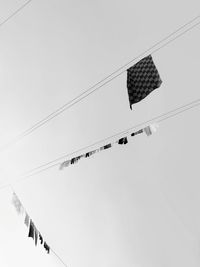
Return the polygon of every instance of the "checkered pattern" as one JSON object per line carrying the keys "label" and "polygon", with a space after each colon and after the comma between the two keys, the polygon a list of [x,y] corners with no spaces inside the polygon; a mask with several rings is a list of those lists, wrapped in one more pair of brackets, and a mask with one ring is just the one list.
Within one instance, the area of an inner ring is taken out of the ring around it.
{"label": "checkered pattern", "polygon": [[159,88],[162,82],[156,67],[154,63],[151,55],[149,55],[141,60],[133,66],[127,70],[127,85],[129,98],[130,106],[131,110],[132,108],[132,104],[136,103],[142,100],[143,99],[154,90],[157,88]]}

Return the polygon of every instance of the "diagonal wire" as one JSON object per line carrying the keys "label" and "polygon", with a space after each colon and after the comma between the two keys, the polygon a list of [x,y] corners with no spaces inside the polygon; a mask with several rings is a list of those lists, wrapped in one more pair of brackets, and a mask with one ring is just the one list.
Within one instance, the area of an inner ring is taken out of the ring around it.
{"label": "diagonal wire", "polygon": [[[70,156],[93,146],[111,139],[117,136],[128,133],[132,130],[138,127],[143,126],[148,123],[157,122],[162,122],[166,120],[177,116],[178,115],[183,113],[196,107],[200,105],[200,98],[196,100],[191,102],[187,104],[155,117],[151,119],[133,126],[129,128],[124,131],[118,133],[96,142],[91,145],[88,146],[80,149],[61,157],[39,166],[27,172],[23,175],[14,181],[15,182],[17,183],[36,175],[56,166],[60,165],[60,161],[59,164],[57,161]],[[5,184],[0,187],[0,190],[4,189],[10,186],[10,184]]]}
{"label": "diagonal wire", "polygon": [[36,123],[31,127],[26,130],[17,136],[12,140],[8,143],[0,148],[0,151],[5,149],[9,147],[11,145],[16,143],[23,138],[30,134],[62,113],[93,93],[112,81],[121,75],[125,72],[124,68],[128,67],[129,65],[147,53],[154,49],[151,53],[153,54],[155,53],[186,33],[196,27],[200,24],[200,21],[185,30],[159,47],[155,48],[176,34],[191,24],[195,21],[200,18],[200,15],[199,15],[183,25],[173,32],[146,50],[130,61],[113,72],[109,75],[92,86],[73,99],[68,102],[53,112],[51,113],[43,119]]}
{"label": "diagonal wire", "polygon": [[[55,251],[55,249],[54,251],[50,245],[50,250],[54,255],[63,265],[63,266],[68,267],[69,267],[63,260]],[[12,192],[12,193],[16,193],[16,192],[13,186],[11,185],[13,184],[9,184],[8,186],[7,184],[7,187],[11,187],[10,188]],[[23,207],[24,209],[27,214],[26,208],[25,210],[24,206],[23,205]],[[18,197],[18,194],[17,195]]]}
{"label": "diagonal wire", "polygon": [[31,2],[34,0],[30,0],[26,2],[22,5],[16,10],[5,19],[1,22],[0,23],[0,27],[4,25],[5,24],[15,16],[23,9]]}
{"label": "diagonal wire", "polygon": [[113,135],[101,140],[96,142],[91,145],[82,148],[71,153],[65,155],[56,159],[39,166],[27,172],[18,179],[16,179],[16,183],[36,175],[47,170],[56,166],[60,165],[60,164],[59,160],[72,156],[72,155],[95,146],[101,143],[105,142],[123,134],[126,134],[133,130],[137,128],[149,124],[147,123],[157,122],[161,122],[174,117],[178,115],[196,107],[200,105],[200,98],[196,100],[191,102],[178,108],[172,110],[168,112],[162,114],[151,119],[133,126],[123,131],[117,133]]}

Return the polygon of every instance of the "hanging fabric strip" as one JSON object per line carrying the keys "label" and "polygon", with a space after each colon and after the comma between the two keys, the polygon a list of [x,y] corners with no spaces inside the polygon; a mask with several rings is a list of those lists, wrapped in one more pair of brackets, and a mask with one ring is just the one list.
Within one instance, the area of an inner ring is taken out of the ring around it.
{"label": "hanging fabric strip", "polygon": [[48,243],[44,242],[44,247],[48,254],[50,253],[50,247],[46,244]]}
{"label": "hanging fabric strip", "polygon": [[43,238],[40,232],[39,235],[40,244],[43,244]]}
{"label": "hanging fabric strip", "polygon": [[149,136],[153,134],[153,133],[157,131],[158,125],[156,124],[151,124],[153,125],[146,126],[144,129],[144,131],[148,137]]}
{"label": "hanging fabric strip", "polygon": [[18,214],[23,214],[24,213],[24,209],[20,201],[15,192],[13,192],[12,199],[12,203],[14,206]]}
{"label": "hanging fabric strip", "polygon": [[30,237],[34,239],[35,235],[35,228],[33,223],[32,220],[30,221],[29,230],[28,237]]}
{"label": "hanging fabric strip", "polygon": [[37,246],[38,236],[38,231],[36,227],[35,228],[35,246]]}
{"label": "hanging fabric strip", "polygon": [[30,219],[28,214],[26,213],[24,222],[27,227],[29,227],[29,221]]}
{"label": "hanging fabric strip", "polygon": [[127,137],[122,137],[124,138],[120,138],[118,141],[118,144],[127,144],[128,142],[128,141]]}
{"label": "hanging fabric strip", "polygon": [[[38,239],[39,237],[40,244],[43,245],[48,254],[50,253],[50,248],[44,240],[41,234],[37,229],[32,220],[29,216],[27,212],[25,210],[16,194],[16,193],[13,192],[12,197],[12,202],[18,213],[20,213],[25,212],[25,216],[24,223],[27,227],[29,227],[28,233],[28,237],[30,237],[35,241],[35,245],[36,247],[38,243]],[[78,157],[79,159],[81,158],[79,157]]]}
{"label": "hanging fabric strip", "polygon": [[143,133],[144,131],[145,130],[141,129],[140,130],[132,133],[131,136],[133,136]]}
{"label": "hanging fabric strip", "polygon": [[[69,160],[64,161],[60,166],[60,169],[64,169],[62,168],[67,167],[71,164],[74,164],[78,162],[82,157],[87,158],[91,157],[93,154],[98,153],[102,151],[110,148],[116,143],[120,144],[121,146],[122,144],[124,145],[128,143],[128,137],[126,136],[117,140],[116,142],[110,143],[100,147],[100,148],[87,152],[86,153],[79,156],[73,158]],[[158,127],[159,126],[155,124],[151,124],[153,125],[147,126],[143,129],[141,129],[137,131],[130,134],[130,136],[136,136],[136,135],[144,133],[144,132],[149,136],[153,133],[151,132],[155,132]]]}

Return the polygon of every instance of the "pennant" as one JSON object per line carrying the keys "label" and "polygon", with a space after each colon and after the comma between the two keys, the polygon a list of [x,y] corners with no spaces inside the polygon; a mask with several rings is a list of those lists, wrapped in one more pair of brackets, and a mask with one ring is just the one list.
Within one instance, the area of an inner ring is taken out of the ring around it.
{"label": "pennant", "polygon": [[118,141],[118,144],[127,144],[128,142],[128,141],[127,137],[122,137],[124,138],[120,138]]}
{"label": "pennant", "polygon": [[38,231],[35,226],[34,228],[35,232],[34,230],[35,234],[35,246],[37,246],[38,236]]}
{"label": "pennant", "polygon": [[138,130],[140,131],[134,132],[130,135],[133,136],[143,133],[143,129]]}
{"label": "pennant", "polygon": [[72,158],[71,160],[71,164],[75,164],[76,162],[76,158]]}
{"label": "pennant", "polygon": [[132,108],[132,104],[139,102],[152,92],[154,90],[160,87],[162,81],[159,74],[157,69],[154,63],[151,55],[149,55],[138,62],[127,70],[127,85],[129,100],[131,110]]}
{"label": "pennant", "polygon": [[154,124],[152,125],[146,126],[144,129],[144,131],[148,137],[149,136],[153,134],[153,133],[157,131],[158,125]]}
{"label": "pennant", "polygon": [[78,162],[81,158],[81,156],[77,156],[76,159]]}
{"label": "pennant", "polygon": [[32,220],[30,221],[29,230],[28,237],[30,237],[34,239],[35,235],[35,228],[33,223]]}
{"label": "pennant", "polygon": [[50,247],[46,244],[48,243],[44,242],[44,247],[49,255],[50,252]]}
{"label": "pennant", "polygon": [[150,126],[148,126],[144,128],[144,131],[148,137],[149,136],[153,134],[152,133]]}
{"label": "pennant", "polygon": [[68,167],[70,164],[70,160],[67,160],[63,162],[60,166],[60,169],[61,171],[64,167]]}
{"label": "pennant", "polygon": [[91,156],[96,153],[96,150],[91,151],[88,153],[90,153],[90,157]]}
{"label": "pennant", "polygon": [[111,142],[110,144],[106,144],[108,145],[103,146],[103,150],[104,150],[108,149],[112,147]]}
{"label": "pennant", "polygon": [[85,155],[86,158],[90,156],[88,151]]}
{"label": "pennant", "polygon": [[85,158],[89,157],[96,153],[97,151],[98,150],[95,150],[88,152],[85,154]]}
{"label": "pennant", "polygon": [[13,192],[12,201],[13,204],[18,214],[23,214],[24,210],[24,209],[20,201],[15,192]]}
{"label": "pennant", "polygon": [[24,222],[27,227],[29,226],[29,221],[30,219],[28,214],[26,213]]}
{"label": "pennant", "polygon": [[39,232],[39,236],[40,244],[43,244],[43,238],[41,234]]}

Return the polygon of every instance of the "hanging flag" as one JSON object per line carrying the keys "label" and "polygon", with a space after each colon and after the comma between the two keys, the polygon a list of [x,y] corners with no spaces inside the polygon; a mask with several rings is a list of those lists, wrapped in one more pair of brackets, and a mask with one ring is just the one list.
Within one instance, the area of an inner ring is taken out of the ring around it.
{"label": "hanging flag", "polygon": [[86,158],[90,156],[89,152],[88,151],[85,155]]}
{"label": "hanging flag", "polygon": [[118,144],[127,144],[128,142],[128,141],[127,137],[122,137],[124,138],[120,138],[118,141]]}
{"label": "hanging flag", "polygon": [[67,160],[63,162],[60,166],[60,169],[61,171],[64,167],[68,167],[70,164],[70,160]]}
{"label": "hanging flag", "polygon": [[30,221],[29,230],[28,237],[30,237],[34,239],[35,237],[35,228],[33,223],[31,219]]}
{"label": "hanging flag", "polygon": [[111,142],[110,144],[106,144],[108,145],[103,146],[103,150],[104,150],[108,149],[112,147]]}
{"label": "hanging flag", "polygon": [[50,252],[50,247],[46,244],[48,243],[44,242],[44,247],[49,255]]}
{"label": "hanging flag", "polygon": [[147,136],[149,136],[153,134],[153,132],[156,132],[158,127],[158,125],[157,124],[153,124],[151,125],[150,125],[144,128],[144,132],[145,132]]}
{"label": "hanging flag", "polygon": [[12,202],[18,214],[23,214],[24,210],[24,209],[20,201],[15,192],[13,192],[12,198]]}
{"label": "hanging flag", "polygon": [[43,244],[43,238],[40,232],[39,235],[40,244]]}
{"label": "hanging flag", "polygon": [[27,227],[29,226],[29,221],[30,219],[28,214],[26,213],[24,222]]}
{"label": "hanging flag", "polygon": [[131,110],[132,108],[132,104],[134,104],[142,100],[154,90],[160,87],[162,81],[159,74],[157,69],[154,63],[151,55],[149,55],[138,62],[127,70],[127,85],[129,100]]}
{"label": "hanging flag", "polygon": [[130,135],[132,136],[136,136],[135,135],[143,133],[143,129],[138,130],[140,131],[134,132]]}
{"label": "hanging flag", "polygon": [[35,229],[34,233],[35,231],[35,247],[37,245],[38,237],[38,231],[34,225],[34,231]]}

